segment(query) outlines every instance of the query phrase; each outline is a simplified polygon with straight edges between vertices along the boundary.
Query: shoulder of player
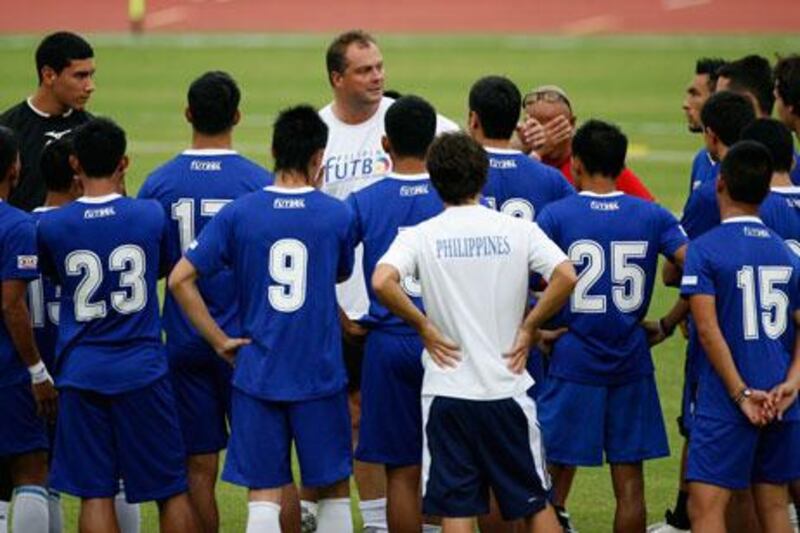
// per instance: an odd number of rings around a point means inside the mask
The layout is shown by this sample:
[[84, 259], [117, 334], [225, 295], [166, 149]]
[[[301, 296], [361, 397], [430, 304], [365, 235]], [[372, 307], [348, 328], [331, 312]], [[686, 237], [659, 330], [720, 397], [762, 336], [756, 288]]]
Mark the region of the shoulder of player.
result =
[[13, 206], [4, 201], [0, 203], [0, 227], [7, 232], [12, 232], [21, 225], [28, 224], [36, 226], [35, 225], [37, 221], [35, 217], [29, 213]]
[[26, 110], [32, 114], [25, 100], [8, 108], [1, 113], [0, 114], [0, 124], [13, 128], [17, 124], [27, 116]]

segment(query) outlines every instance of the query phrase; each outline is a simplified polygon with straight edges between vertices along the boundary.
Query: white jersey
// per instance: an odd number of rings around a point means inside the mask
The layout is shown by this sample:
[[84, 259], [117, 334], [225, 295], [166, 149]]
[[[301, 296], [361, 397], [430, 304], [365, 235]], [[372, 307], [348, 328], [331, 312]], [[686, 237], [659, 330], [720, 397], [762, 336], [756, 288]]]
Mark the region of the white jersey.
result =
[[[395, 100], [383, 97], [375, 114], [367, 120], [356, 125], [344, 123], [336, 117], [331, 103], [319, 111], [319, 115], [329, 128], [328, 139], [323, 159], [324, 182], [322, 190], [335, 197], [344, 200], [350, 193], [360, 190], [380, 179], [392, 170], [392, 164], [389, 156], [382, 148], [381, 139], [385, 133], [384, 120], [386, 112]], [[350, 279], [336, 287], [339, 303], [351, 319], [358, 319], [367, 314], [369, 304], [363, 272], [363, 249], [360, 245], [356, 251], [356, 266]], [[446, 131], [458, 131], [458, 126], [452, 121], [439, 115], [437, 119], [437, 134]]]
[[462, 359], [455, 368], [442, 368], [432, 361], [427, 352], [423, 352], [424, 377], [422, 396], [443, 396], [475, 400], [490, 400], [512, 397], [525, 392], [534, 383], [527, 371], [517, 375], [510, 371], [502, 354], [510, 350], [526, 310], [530, 270], [548, 279], [557, 265], [569, 259], [533, 222], [502, 214], [480, 205], [448, 207], [443, 213], [399, 234], [380, 262], [396, 267], [402, 276], [416, 275], [421, 283], [423, 304], [429, 318], [447, 336], [459, 345]]

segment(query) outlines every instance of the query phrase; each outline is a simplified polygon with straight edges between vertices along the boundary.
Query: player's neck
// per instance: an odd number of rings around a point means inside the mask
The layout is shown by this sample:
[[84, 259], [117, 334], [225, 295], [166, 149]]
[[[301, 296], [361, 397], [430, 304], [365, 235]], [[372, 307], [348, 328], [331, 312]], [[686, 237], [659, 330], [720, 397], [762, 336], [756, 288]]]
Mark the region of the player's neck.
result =
[[358, 125], [372, 118], [378, 110], [381, 101], [368, 104], [344, 103], [342, 100], [334, 99], [332, 110], [335, 117], [343, 123], [351, 125]]
[[52, 116], [59, 116], [68, 112], [70, 108], [57, 100], [54, 95], [43, 86], [40, 85], [34, 94], [31, 98], [30, 102], [36, 110]]
[[783, 172], [774, 172], [771, 179], [770, 186], [773, 187], [789, 187], [793, 186], [789, 173]]
[[510, 139], [492, 139], [479, 135], [479, 139], [475, 139], [484, 147], [487, 148], [491, 148], [505, 150], [509, 149], [511, 145]]
[[479, 205], [480, 198], [480, 194], [476, 194], [476, 195], [457, 204], [449, 203], [443, 201], [445, 209], [456, 207], [460, 207], [471, 206]]
[[731, 201], [720, 201], [720, 213], [722, 221], [733, 218], [749, 216], [750, 217], [759, 217], [759, 206]]
[[114, 175], [98, 178], [89, 178], [81, 177], [81, 181], [83, 188], [83, 195], [86, 197], [98, 197], [105, 196], [119, 192], [119, 185], [118, 181]]
[[398, 174], [411, 175], [428, 173], [427, 172], [425, 161], [421, 159], [412, 157], [399, 157], [392, 155], [393, 173]]
[[580, 177], [580, 187], [581, 191], [590, 192], [596, 194], [608, 194], [617, 191], [616, 181], [600, 175], [590, 175]]
[[227, 130], [229, 131], [214, 135], [207, 135], [194, 131], [192, 138], [192, 149], [232, 149], [232, 130]]
[[74, 198], [71, 194], [67, 193], [58, 192], [52, 191], [48, 191], [45, 199], [44, 206], [47, 207], [59, 207], [64, 205], [74, 200]]
[[307, 176], [304, 174], [294, 171], [287, 171], [281, 170], [276, 173], [274, 182], [274, 186], [287, 189], [298, 189], [312, 186]]
[[0, 184], [0, 200], [7, 201], [10, 194], [10, 181], [7, 176]]

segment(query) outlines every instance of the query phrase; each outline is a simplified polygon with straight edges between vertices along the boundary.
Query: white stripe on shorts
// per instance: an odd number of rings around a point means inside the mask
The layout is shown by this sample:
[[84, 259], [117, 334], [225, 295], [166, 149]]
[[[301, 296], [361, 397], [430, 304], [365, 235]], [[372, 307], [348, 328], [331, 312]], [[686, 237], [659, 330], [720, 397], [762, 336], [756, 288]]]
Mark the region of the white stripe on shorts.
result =
[[435, 396], [422, 396], [421, 400], [422, 416], [422, 482], [421, 486], [423, 498], [425, 496], [427, 484], [429, 477], [431, 462], [430, 452], [428, 446], [427, 431], [427, 426], [429, 418], [430, 408]]
[[536, 403], [526, 394], [522, 394], [512, 398], [521, 408], [528, 422], [529, 436], [529, 444], [537, 475], [541, 481], [545, 490], [551, 489], [551, 480], [546, 465], [546, 458], [540, 428], [538, 423]]

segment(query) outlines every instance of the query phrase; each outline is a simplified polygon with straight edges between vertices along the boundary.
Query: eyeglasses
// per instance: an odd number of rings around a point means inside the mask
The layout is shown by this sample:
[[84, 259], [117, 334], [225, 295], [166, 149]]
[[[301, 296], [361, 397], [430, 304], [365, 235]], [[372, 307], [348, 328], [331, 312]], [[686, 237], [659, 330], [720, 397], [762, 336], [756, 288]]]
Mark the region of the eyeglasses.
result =
[[548, 103], [565, 103], [571, 111], [571, 103], [564, 93], [551, 89], [546, 89], [544, 90], [539, 90], [530, 92], [525, 95], [522, 101], [522, 105], [523, 109], [533, 103], [542, 101]]

